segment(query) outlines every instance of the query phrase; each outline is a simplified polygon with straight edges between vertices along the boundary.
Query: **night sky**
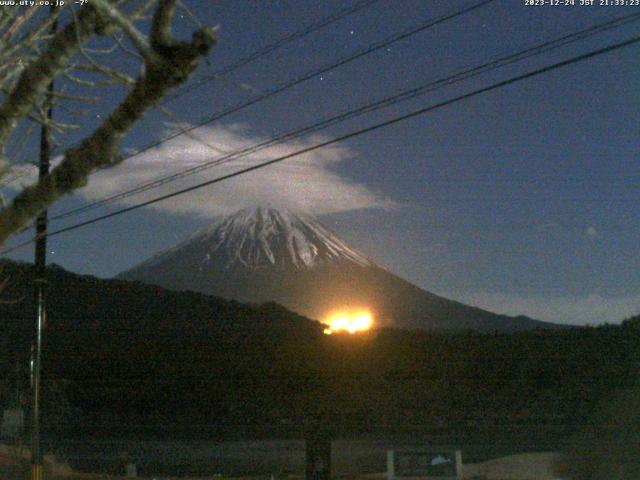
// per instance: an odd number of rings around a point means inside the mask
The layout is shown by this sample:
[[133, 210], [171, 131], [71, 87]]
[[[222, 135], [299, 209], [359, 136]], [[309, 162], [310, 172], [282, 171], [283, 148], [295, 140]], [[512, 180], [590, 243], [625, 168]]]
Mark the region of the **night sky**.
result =
[[[300, 208], [319, 215], [322, 222], [387, 269], [432, 292], [501, 313], [528, 315], [539, 319], [582, 324], [617, 322], [640, 311], [640, 208], [637, 165], [640, 133], [640, 46], [635, 45], [460, 102], [282, 164], [49, 239], [49, 260], [73, 271], [109, 278], [237, 209], [257, 203]], [[51, 210], [53, 215], [215, 156], [214, 148], [224, 151], [236, 149], [442, 77], [624, 15], [640, 12], [640, 7], [599, 6], [526, 6], [524, 0], [499, 0], [386, 47], [194, 131], [194, 137], [176, 138], [127, 161], [121, 167], [97, 174], [86, 190], [57, 203]], [[195, 124], [258, 93], [332, 63], [388, 37], [478, 2], [460, 1], [382, 0], [165, 104], [171, 114], [151, 111], [124, 142], [125, 152], [168, 134], [176, 121]], [[219, 42], [195, 76], [196, 82], [278, 39], [356, 2], [351, 1], [291, 0], [232, 1], [190, 0], [185, 2], [201, 23], [219, 26]], [[335, 137], [497, 82], [640, 34], [639, 21], [331, 127], [313, 136], [302, 137], [257, 158], [265, 159]], [[246, 160], [221, 168], [213, 168], [157, 190], [51, 224], [53, 230], [231, 171], [256, 160]], [[123, 95], [121, 89], [105, 89], [82, 122], [81, 132], [63, 138], [68, 145], [94, 128]], [[195, 27], [188, 13], [181, 11], [176, 20], [178, 36], [187, 36]], [[10, 254], [10, 258], [32, 260], [32, 246]]]

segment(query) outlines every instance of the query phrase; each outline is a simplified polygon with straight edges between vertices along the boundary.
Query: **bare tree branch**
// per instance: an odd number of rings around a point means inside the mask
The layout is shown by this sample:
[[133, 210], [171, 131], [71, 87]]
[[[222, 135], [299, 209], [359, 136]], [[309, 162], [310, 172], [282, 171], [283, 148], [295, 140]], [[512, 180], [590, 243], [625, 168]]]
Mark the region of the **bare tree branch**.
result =
[[[213, 30], [205, 28], [195, 31], [190, 42], [175, 41], [171, 35], [171, 23], [176, 4], [176, 0], [160, 0], [153, 16], [150, 37], [154, 55], [145, 55], [145, 70], [136, 80], [132, 89], [102, 124], [77, 147], [67, 151], [61, 163], [46, 177], [19, 193], [8, 207], [0, 211], [0, 244], [63, 195], [85, 185], [90, 174], [97, 169], [115, 165], [123, 161], [119, 151], [119, 144], [122, 137], [144, 114], [147, 110], [159, 103], [165, 95], [185, 81], [196, 68], [201, 57], [206, 56], [215, 41], [215, 34]], [[14, 128], [18, 118], [25, 116], [36, 105], [37, 100], [53, 77], [63, 69], [71, 54], [77, 52], [93, 31], [105, 31], [100, 17], [101, 13], [112, 21], [115, 17], [98, 7], [83, 10], [78, 17], [77, 26], [65, 29], [55, 36], [42, 56], [26, 69], [15, 88], [0, 107], [0, 146]], [[21, 91], [26, 98], [18, 98], [15, 91]], [[31, 87], [27, 92], [26, 79], [31, 80]], [[129, 36], [133, 29], [128, 27], [125, 31]], [[97, 6], [102, 0], [94, 0]], [[32, 67], [42, 65], [37, 70]]]
[[172, 21], [175, 11], [177, 0], [159, 0], [159, 3], [152, 20], [150, 37], [151, 43], [154, 49], [158, 50], [170, 45], [172, 40], [171, 37], [171, 27]]
[[51, 96], [55, 98], [59, 98], [69, 100], [82, 102], [87, 103], [95, 103], [100, 99], [96, 96], [86, 96], [76, 95], [65, 93], [61, 91], [56, 92], [51, 92]]
[[43, 20], [38, 26], [33, 29], [21, 39], [9, 47], [2, 48], [0, 59], [4, 60], [10, 58], [22, 49], [34, 45], [36, 39], [44, 39], [42, 35], [49, 31], [50, 26], [57, 18], [59, 14], [59, 10], [56, 10]]
[[4, 145], [10, 134], [16, 127], [18, 119], [24, 117], [36, 106], [38, 99], [44, 95], [49, 84], [68, 62], [72, 55], [77, 52], [79, 45], [90, 38], [93, 33], [105, 28], [104, 23], [96, 9], [85, 7], [78, 17], [78, 21], [70, 24], [53, 37], [46, 50], [40, 57], [25, 68], [20, 77], [16, 86], [0, 106], [0, 145]]
[[76, 65], [75, 64], [73, 68], [77, 70], [88, 71], [99, 73], [105, 75], [113, 80], [118, 83], [123, 83], [132, 85], [135, 84], [135, 79], [124, 73], [101, 64], [99, 64], [89, 57], [84, 57], [90, 59], [91, 64], [87, 65], [82, 64]]
[[12, 38], [25, 23], [36, 13], [37, 9], [31, 8], [26, 11], [26, 12], [19, 16], [14, 18], [14, 19], [10, 26], [4, 31], [0, 37], [0, 42], [5, 43], [10, 42]]
[[76, 84], [88, 87], [95, 87], [97, 82], [82, 79], [72, 74], [68, 71], [64, 71], [66, 72], [63, 72], [63, 76], [70, 81]]
[[152, 63], [160, 62], [161, 59], [148, 43], [145, 36], [139, 31], [129, 19], [124, 16], [121, 11], [105, 0], [92, 0], [92, 5], [124, 31], [147, 62]]
[[144, 60], [142, 56], [134, 51], [128, 48], [123, 39], [121, 36], [117, 36], [116, 35], [115, 40], [117, 44], [124, 53], [138, 60]]

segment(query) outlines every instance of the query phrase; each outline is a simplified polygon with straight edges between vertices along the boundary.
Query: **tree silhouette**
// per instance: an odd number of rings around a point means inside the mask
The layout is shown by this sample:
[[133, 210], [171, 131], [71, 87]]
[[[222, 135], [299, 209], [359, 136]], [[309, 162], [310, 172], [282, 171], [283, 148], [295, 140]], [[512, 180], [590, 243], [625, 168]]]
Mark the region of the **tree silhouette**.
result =
[[[25, 141], [24, 121], [36, 124], [47, 123], [52, 129], [62, 132], [75, 125], [64, 125], [47, 118], [46, 111], [51, 104], [64, 107], [66, 102], [86, 101], [90, 98], [70, 93], [49, 91], [49, 86], [54, 79], [63, 78], [65, 82], [98, 90], [108, 84], [120, 83], [125, 87], [123, 98], [94, 130], [86, 133], [77, 145], [62, 152], [62, 159], [48, 176], [21, 190], [0, 212], [0, 243], [29, 224], [32, 219], [62, 196], [86, 184], [89, 175], [95, 170], [114, 166], [121, 162], [120, 143], [123, 137], [148, 110], [156, 105], [171, 91], [186, 81], [215, 42], [215, 30], [204, 26], [194, 31], [190, 41], [179, 41], [172, 36], [172, 25], [179, 0], [145, 0], [141, 3], [133, 0], [90, 0], [78, 8], [71, 5], [62, 5], [56, 8], [5, 6], [0, 7], [0, 90], [3, 96], [0, 105], [0, 151], [2, 155], [0, 173], [7, 183], [17, 159], [8, 154], [9, 146]], [[116, 49], [125, 54], [137, 64], [138, 76], [131, 76], [132, 65], [114, 67], [98, 59], [99, 55], [113, 53]], [[92, 39], [105, 43], [101, 37], [111, 38], [109, 48], [89, 49], [88, 44]], [[55, 21], [62, 25], [54, 33], [51, 28]]]

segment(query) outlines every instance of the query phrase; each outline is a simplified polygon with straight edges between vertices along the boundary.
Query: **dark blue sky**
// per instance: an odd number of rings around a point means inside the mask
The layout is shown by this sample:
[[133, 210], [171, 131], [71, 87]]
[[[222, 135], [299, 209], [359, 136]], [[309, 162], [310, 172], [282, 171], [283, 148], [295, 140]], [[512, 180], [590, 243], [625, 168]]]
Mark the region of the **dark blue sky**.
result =
[[[428, 290], [500, 312], [575, 323], [617, 321], [640, 310], [640, 270], [638, 174], [640, 81], [638, 45], [527, 80], [345, 142], [338, 161], [325, 161], [323, 174], [377, 200], [368, 209], [346, 200], [320, 219], [386, 268]], [[439, 25], [224, 118], [206, 136], [215, 143], [217, 134], [240, 129], [245, 139], [262, 138], [312, 123], [319, 119], [628, 13], [640, 12], [639, 7], [573, 6], [525, 6], [524, 0], [498, 0], [475, 11]], [[259, 92], [332, 62], [382, 39], [475, 2], [453, 1], [382, 0], [165, 105], [181, 121], [195, 123]], [[131, 266], [214, 221], [215, 213], [168, 207], [164, 209], [144, 209], [50, 239], [50, 259], [73, 271], [108, 277]], [[208, 74], [340, 8], [352, 5], [354, 1], [222, 1], [194, 0], [186, 2], [200, 22], [220, 25], [220, 41], [198, 74]], [[510, 77], [639, 34], [640, 21], [619, 28], [325, 130], [325, 137], [336, 136]], [[165, 134], [166, 114], [152, 111], [125, 141], [128, 148], [143, 145]], [[220, 201], [230, 208], [243, 191], [249, 196], [259, 183], [248, 176], [237, 179], [224, 198], [211, 191], [207, 201]], [[119, 91], [106, 91], [83, 126], [89, 130], [117, 102]], [[292, 180], [284, 177], [264, 194], [269, 200], [291, 187]], [[84, 204], [86, 198], [78, 196], [61, 201], [53, 212]], [[56, 228], [117, 208], [122, 204], [56, 223]], [[176, 19], [182, 36], [193, 28], [186, 14]], [[31, 259], [32, 248], [15, 253], [14, 258]], [[184, 159], [179, 155], [172, 160], [177, 170]], [[215, 176], [216, 169], [190, 183]], [[117, 170], [108, 180], [118, 184]]]

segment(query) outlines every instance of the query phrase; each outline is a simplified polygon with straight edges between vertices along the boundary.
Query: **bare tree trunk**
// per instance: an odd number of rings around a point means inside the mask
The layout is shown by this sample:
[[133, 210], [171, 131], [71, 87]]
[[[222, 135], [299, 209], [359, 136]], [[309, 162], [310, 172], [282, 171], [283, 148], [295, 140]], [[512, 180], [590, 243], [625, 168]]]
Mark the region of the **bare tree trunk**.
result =
[[123, 160], [119, 152], [120, 140], [149, 109], [156, 105], [173, 89], [185, 82], [215, 42], [215, 31], [205, 28], [194, 31], [191, 42], [182, 42], [172, 39], [171, 26], [177, 0], [159, 0], [153, 16], [149, 40], [119, 11], [114, 2], [107, 0], [93, 0], [83, 8], [75, 22], [71, 23], [52, 38], [43, 54], [23, 71], [14, 89], [9, 93], [0, 107], [0, 146], [4, 145], [20, 119], [29, 115], [46, 92], [47, 85], [61, 72], [70, 59], [92, 35], [109, 33], [116, 29], [122, 30], [131, 40], [143, 59], [144, 71], [135, 81], [130, 92], [98, 128], [77, 147], [66, 152], [62, 161], [49, 175], [19, 193], [7, 207], [0, 211], [0, 244], [4, 243], [9, 236], [28, 225], [31, 220], [62, 196], [86, 184], [89, 176], [96, 169], [116, 165]]

